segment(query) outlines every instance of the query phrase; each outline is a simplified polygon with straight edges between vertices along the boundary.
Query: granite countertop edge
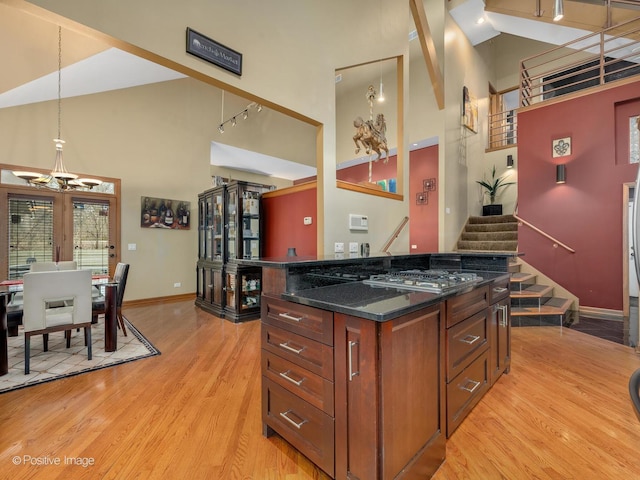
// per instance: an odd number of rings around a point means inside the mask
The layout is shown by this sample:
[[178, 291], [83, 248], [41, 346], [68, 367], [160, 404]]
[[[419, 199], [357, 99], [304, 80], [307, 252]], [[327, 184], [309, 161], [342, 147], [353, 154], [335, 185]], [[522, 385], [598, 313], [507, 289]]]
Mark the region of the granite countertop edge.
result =
[[[365, 284], [361, 281], [315, 288], [281, 294], [282, 299], [303, 305], [380, 322], [385, 322], [416, 311], [439, 303], [451, 297], [468, 292], [509, 276], [508, 272], [481, 272], [483, 279], [471, 286], [462, 287], [442, 294], [423, 292], [387, 287], [379, 287]], [[393, 302], [395, 299], [404, 298], [408, 303], [403, 306], [386, 310], [377, 309], [372, 305], [380, 303], [378, 298], [384, 290], [385, 299]], [[356, 291], [365, 302], [369, 297], [372, 304], [365, 304], [361, 307], [351, 306], [331, 299], [337, 296], [350, 297]]]

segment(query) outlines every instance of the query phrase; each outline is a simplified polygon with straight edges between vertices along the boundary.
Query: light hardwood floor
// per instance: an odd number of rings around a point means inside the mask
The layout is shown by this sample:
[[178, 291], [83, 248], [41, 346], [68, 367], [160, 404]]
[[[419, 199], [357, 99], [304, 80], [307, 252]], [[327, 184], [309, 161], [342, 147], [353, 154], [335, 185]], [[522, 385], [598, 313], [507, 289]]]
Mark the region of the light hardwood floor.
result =
[[[124, 308], [125, 316], [159, 348], [163, 355], [0, 395], [0, 478], [23, 479], [255, 479], [325, 479], [329, 478], [277, 436], [263, 438], [260, 417], [260, 342], [258, 321], [235, 325], [195, 309], [192, 301]], [[640, 357], [629, 348], [560, 327], [513, 328], [512, 371], [501, 378], [447, 442], [447, 459], [435, 476], [435, 480], [536, 479], [630, 479], [640, 477], [640, 423], [635, 417], [628, 397], [627, 382], [632, 371], [640, 367]], [[25, 455], [41, 462], [77, 457], [93, 460], [91, 466], [55, 465], [24, 465]]]

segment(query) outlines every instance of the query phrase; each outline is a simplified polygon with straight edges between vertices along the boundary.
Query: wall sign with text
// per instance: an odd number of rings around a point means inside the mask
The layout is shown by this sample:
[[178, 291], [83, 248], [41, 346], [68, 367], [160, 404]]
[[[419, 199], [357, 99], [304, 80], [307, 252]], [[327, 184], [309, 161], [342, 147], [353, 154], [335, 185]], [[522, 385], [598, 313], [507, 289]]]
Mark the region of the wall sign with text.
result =
[[233, 73], [241, 76], [242, 72], [242, 54], [219, 43], [187, 27], [187, 40], [186, 51], [191, 54], [209, 62]]

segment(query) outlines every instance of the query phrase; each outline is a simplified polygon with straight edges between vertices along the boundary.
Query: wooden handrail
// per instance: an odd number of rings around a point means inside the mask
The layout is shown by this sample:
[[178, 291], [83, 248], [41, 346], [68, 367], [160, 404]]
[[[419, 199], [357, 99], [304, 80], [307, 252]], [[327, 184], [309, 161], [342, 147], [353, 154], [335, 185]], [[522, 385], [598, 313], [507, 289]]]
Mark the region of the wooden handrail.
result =
[[560, 246], [572, 253], [576, 252], [574, 249], [559, 241], [550, 235], [526, 221], [514, 213], [513, 216], [515, 219], [531, 228], [545, 237], [554, 242], [554, 246]]
[[393, 242], [399, 235], [402, 230], [409, 220], [409, 216], [405, 216], [401, 222], [395, 230], [390, 238], [385, 245], [382, 250], [382, 252], [387, 252], [387, 251]]

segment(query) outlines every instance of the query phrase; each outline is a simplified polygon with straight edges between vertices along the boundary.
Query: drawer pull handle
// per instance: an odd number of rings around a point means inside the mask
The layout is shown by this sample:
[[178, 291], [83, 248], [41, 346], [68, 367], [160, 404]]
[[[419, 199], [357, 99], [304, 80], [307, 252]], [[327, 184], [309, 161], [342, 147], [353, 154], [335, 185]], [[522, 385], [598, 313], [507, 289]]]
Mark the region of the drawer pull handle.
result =
[[305, 348], [306, 347], [303, 347], [299, 349], [294, 348], [290, 346], [289, 347], [289, 342], [285, 342], [287, 343], [280, 343], [279, 346], [296, 354], [300, 354]]
[[358, 345], [358, 342], [350, 341], [348, 343], [348, 357], [349, 377], [349, 381], [352, 381], [355, 376], [359, 375], [360, 371], [354, 371], [353, 366], [353, 348]]
[[301, 380], [296, 380], [289, 376], [289, 375], [291, 371], [287, 370], [286, 372], [280, 372], [279, 375], [283, 378], [294, 384], [298, 386], [300, 386], [304, 380], [304, 376]]
[[500, 322], [500, 326], [504, 327], [508, 327], [509, 318], [508, 307], [507, 305], [502, 305], [504, 306], [500, 306], [500, 310], [502, 310], [502, 318]]
[[468, 335], [463, 338], [459, 341], [470, 345], [474, 343], [480, 339], [480, 336]]
[[307, 420], [302, 420], [302, 421], [298, 423], [291, 419], [288, 415], [291, 411], [292, 410], [289, 410], [285, 412], [281, 412], [279, 415], [283, 418], [288, 422], [298, 429], [301, 429], [302, 425], [303, 425], [309, 421]]
[[[462, 390], [468, 391], [468, 392], [472, 393], [480, 386], [481, 382], [468, 379], [465, 385], [458, 387]], [[471, 384], [473, 385], [470, 389], [469, 386]]]
[[293, 321], [298, 322], [302, 321], [304, 318], [304, 316], [297, 317], [293, 316], [288, 313], [280, 313], [279, 316], [280, 317]]
[[508, 290], [504, 287], [495, 287], [494, 286], [493, 291], [497, 293], [502, 293]]

